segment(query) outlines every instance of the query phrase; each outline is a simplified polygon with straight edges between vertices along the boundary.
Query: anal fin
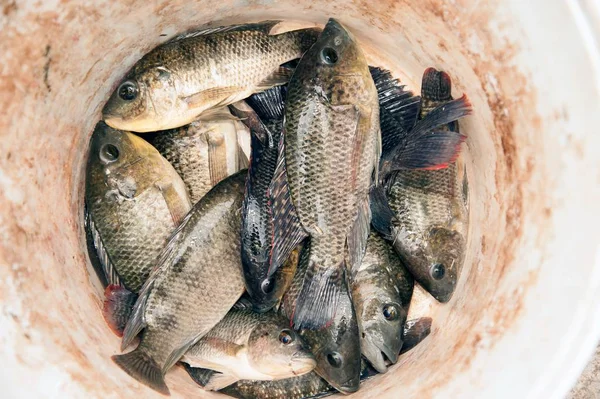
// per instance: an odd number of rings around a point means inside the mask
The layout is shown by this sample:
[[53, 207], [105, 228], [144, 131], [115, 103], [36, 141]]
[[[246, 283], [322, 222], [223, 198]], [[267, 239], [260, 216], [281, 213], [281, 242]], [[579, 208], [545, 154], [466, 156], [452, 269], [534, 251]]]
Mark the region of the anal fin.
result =
[[189, 365], [185, 363], [182, 363], [184, 368], [191, 378], [195, 382], [202, 387], [206, 386], [210, 379], [216, 372], [212, 370], [203, 368], [196, 368]]
[[[303, 285], [295, 304], [292, 321], [295, 329], [300, 329], [304, 328], [314, 330], [323, 328], [334, 318], [340, 297], [343, 294], [345, 281], [345, 265], [344, 259], [340, 260], [338, 265], [319, 265], [310, 259], [312, 254], [309, 254], [309, 265], [304, 278]], [[312, 236], [312, 243], [315, 244], [319, 239]], [[311, 245], [310, 252], [314, 251], [317, 245]]]
[[367, 240], [370, 231], [371, 215], [371, 211], [368, 196], [359, 205], [357, 217], [347, 237], [348, 262], [347, 266], [352, 276], [359, 268], [365, 253]]
[[262, 81], [255, 86], [255, 93], [261, 92], [269, 89], [275, 86], [283, 85], [288, 83], [292, 76], [294, 71], [292, 69], [280, 66]]
[[217, 391], [222, 389], [228, 386], [233, 384], [239, 380], [239, 378], [233, 375], [229, 374], [218, 373], [214, 373], [211, 377], [207, 383], [204, 388], [211, 391]]

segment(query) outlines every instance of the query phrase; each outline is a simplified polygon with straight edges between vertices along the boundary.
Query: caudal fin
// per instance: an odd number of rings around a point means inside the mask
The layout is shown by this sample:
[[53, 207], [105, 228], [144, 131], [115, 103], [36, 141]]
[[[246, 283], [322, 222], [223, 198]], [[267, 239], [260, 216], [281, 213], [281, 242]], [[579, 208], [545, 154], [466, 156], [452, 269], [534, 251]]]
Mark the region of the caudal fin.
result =
[[125, 326], [133, 311], [133, 307], [137, 299], [137, 295], [134, 293], [121, 286], [115, 285], [108, 285], [105, 291], [105, 296], [103, 308], [103, 315], [107, 323], [113, 332], [120, 337], [122, 337]]
[[254, 94], [245, 100], [251, 108], [252, 107], [260, 119], [264, 122], [272, 120], [282, 120], [283, 116], [285, 101], [285, 96], [287, 88], [284, 86], [277, 86], [263, 92]]
[[461, 98], [439, 106], [432, 111], [423, 119], [417, 122], [404, 141], [399, 143], [396, 147], [383, 155], [380, 164], [380, 174], [384, 179], [391, 171], [406, 169], [443, 169], [456, 160], [460, 152], [461, 144], [467, 137], [458, 132], [444, 129], [441, 127], [472, 113], [472, 108], [466, 95]]
[[[304, 328], [315, 330], [325, 327], [334, 317], [345, 282], [345, 265], [343, 260], [337, 267], [333, 267], [323, 268], [314, 263], [310, 263], [305, 276], [302, 288], [295, 304], [292, 321], [295, 328], [300, 329]], [[310, 250], [315, 250], [313, 246]]]
[[138, 348], [131, 352], [121, 355], [112, 356], [112, 360], [122, 369], [131, 376], [142, 383], [165, 395], [171, 395], [166, 384], [160, 367], [151, 357], [138, 347]]

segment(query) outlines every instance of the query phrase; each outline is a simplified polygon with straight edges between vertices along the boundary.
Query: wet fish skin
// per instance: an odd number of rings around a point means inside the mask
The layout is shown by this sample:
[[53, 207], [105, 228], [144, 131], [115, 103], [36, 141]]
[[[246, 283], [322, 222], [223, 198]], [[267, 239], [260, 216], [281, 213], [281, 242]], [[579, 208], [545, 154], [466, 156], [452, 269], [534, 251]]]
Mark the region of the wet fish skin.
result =
[[413, 278], [403, 265], [391, 245], [374, 231], [369, 236], [367, 243], [366, 252], [360, 267], [352, 279], [352, 299], [357, 316], [361, 340], [361, 351], [364, 356], [378, 372], [383, 373], [387, 371], [385, 357], [395, 364], [403, 344], [402, 335], [414, 286]]
[[[273, 381], [257, 381], [241, 380], [231, 385], [218, 392], [234, 397], [244, 399], [293, 399], [320, 398], [334, 394], [337, 391], [313, 371], [302, 376]], [[427, 337], [431, 330], [432, 318], [420, 318], [407, 321], [403, 333], [405, 343], [400, 354], [403, 354], [412, 349]], [[195, 382], [202, 386], [206, 385], [213, 372], [209, 370], [192, 368], [186, 365], [186, 370]], [[378, 374], [375, 370], [368, 366], [367, 362], [361, 362], [361, 382], [369, 379]]]
[[380, 150], [379, 107], [376, 89], [363, 53], [353, 36], [336, 20], [330, 19], [318, 40], [300, 61], [288, 86], [285, 120], [284, 153], [289, 189], [301, 228], [312, 239], [310, 262], [302, 292], [298, 297], [293, 319], [296, 328], [320, 328], [333, 318], [341, 293], [345, 288], [344, 275], [346, 267], [353, 269], [360, 261], [368, 233], [370, 217], [368, 205], [368, 193], [373, 173], [377, 166]]
[[273, 312], [257, 313], [250, 310], [231, 310], [216, 326], [186, 352], [181, 361], [195, 368], [207, 368], [220, 372], [212, 377], [204, 387], [208, 390], [221, 389], [241, 379], [271, 381], [305, 374], [314, 369], [316, 363], [314, 358], [299, 335], [289, 328], [289, 321]]
[[[269, 187], [274, 176], [278, 162], [279, 144], [282, 134], [284, 96], [282, 87], [276, 87], [252, 96], [247, 100], [247, 104], [234, 104], [231, 111], [244, 122], [251, 131], [251, 160], [246, 185], [242, 215], [242, 262], [247, 290], [256, 311], [263, 312], [273, 308], [281, 299], [295, 272], [294, 259], [286, 264], [283, 271], [281, 267], [274, 275], [268, 275], [274, 263], [274, 212], [273, 205], [275, 201], [270, 194]], [[251, 109], [250, 104], [257, 110]], [[297, 264], [297, 254], [295, 258]]]
[[278, 24], [278, 20], [259, 23], [206, 29], [181, 35], [155, 48], [136, 63], [109, 99], [103, 110], [104, 121], [111, 126], [141, 133], [175, 128], [188, 124], [212, 108], [218, 106], [225, 106], [241, 100], [256, 92], [288, 82], [291, 71], [278, 69], [281, 64], [299, 57], [313, 44], [319, 31], [313, 28], [277, 34], [269, 34]]
[[[342, 393], [349, 393], [358, 391], [361, 368], [359, 330], [356, 315], [348, 291], [342, 290], [337, 306], [337, 310], [334, 317], [327, 326], [318, 330], [306, 329], [299, 329], [300, 333], [315, 356], [317, 363], [315, 372]], [[281, 314], [289, 319], [293, 318], [297, 296], [301, 294], [302, 285], [309, 267], [309, 260], [311, 245], [310, 239], [305, 244], [299, 260], [297, 272], [288, 291], [284, 296], [280, 309]]]
[[[395, 218], [393, 230], [394, 247], [416, 280], [440, 302], [448, 302], [451, 298], [457, 283], [465, 257], [468, 226], [468, 214], [466, 198], [464, 192], [467, 177], [463, 158], [459, 157], [457, 161], [451, 164], [448, 168], [439, 170], [402, 170], [393, 174], [388, 184], [387, 195], [389, 205]], [[447, 74], [430, 68], [425, 73], [423, 79], [421, 118], [425, 118], [430, 110], [450, 101], [451, 81]], [[453, 123], [444, 129], [458, 129], [458, 123]]]
[[99, 121], [92, 135], [86, 174], [86, 190], [85, 197], [89, 228], [97, 251], [109, 284], [123, 285], [133, 292], [138, 292], [148, 276], [168, 238], [191, 207], [183, 181], [169, 163], [149, 143], [133, 134], [111, 128]]
[[241, 268], [239, 231], [241, 227], [240, 209], [242, 204], [246, 171], [241, 171], [218, 184], [194, 206], [174, 233], [162, 253], [155, 269], [141, 291], [123, 335], [122, 349], [126, 348], [140, 332], [144, 331], [139, 346], [132, 352], [123, 355], [113, 356], [113, 360], [124, 370], [138, 380], [162, 393], [169, 392], [164, 380], [164, 375], [181, 356], [223, 318], [244, 292], [244, 282]]
[[188, 125], [175, 129], [158, 132], [151, 142], [170, 163], [181, 177], [185, 184], [192, 204], [198, 202], [212, 187], [225, 178], [247, 167], [248, 161], [239, 143], [238, 137], [241, 133], [249, 135], [248, 129], [240, 129], [237, 125], [242, 123], [233, 119], [228, 111], [229, 118], [224, 115], [221, 120], [219, 116], [209, 121], [196, 121]]

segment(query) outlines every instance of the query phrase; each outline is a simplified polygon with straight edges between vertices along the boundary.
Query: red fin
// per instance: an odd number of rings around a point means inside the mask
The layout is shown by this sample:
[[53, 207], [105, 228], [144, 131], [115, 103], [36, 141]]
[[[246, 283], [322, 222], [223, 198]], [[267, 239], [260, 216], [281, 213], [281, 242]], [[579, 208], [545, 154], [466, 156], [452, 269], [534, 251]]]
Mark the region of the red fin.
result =
[[105, 294], [105, 298], [103, 308], [103, 315], [105, 320], [111, 329], [117, 336], [122, 337], [125, 326], [132, 312], [133, 306], [138, 296], [121, 286], [115, 285], [110, 285], [106, 287]]

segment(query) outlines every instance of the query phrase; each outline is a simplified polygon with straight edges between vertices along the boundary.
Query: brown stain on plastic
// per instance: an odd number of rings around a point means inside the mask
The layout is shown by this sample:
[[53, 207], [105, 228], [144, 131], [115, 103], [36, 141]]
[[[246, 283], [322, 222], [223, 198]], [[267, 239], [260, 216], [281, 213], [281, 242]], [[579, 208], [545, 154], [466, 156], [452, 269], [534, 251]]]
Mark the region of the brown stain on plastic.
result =
[[[117, 382], [128, 381], [126, 393], [146, 394], [150, 391], [110, 367], [108, 357], [118, 351], [118, 341], [105, 326], [100, 311], [100, 298], [91, 292], [83, 264], [87, 262], [81, 219], [82, 170], [72, 166], [83, 164], [88, 135], [94, 121], [85, 121], [86, 126], [46, 117], [43, 104], [66, 101], [65, 90], [77, 90], [78, 85], [58, 89], [64, 80], [107, 91], [104, 85], [115, 80], [98, 58], [79, 69], [67, 66], [61, 58], [76, 58], [77, 53], [68, 51], [87, 36], [94, 38], [101, 51], [111, 51], [102, 43], [112, 43], [121, 55], [125, 53], [120, 46], [132, 46], [133, 39], [124, 36], [119, 43], [102, 24], [87, 26], [88, 32], [76, 31], [71, 24], [92, 19], [115, 20], [126, 10], [142, 3], [134, 0], [120, 3], [113, 15], [107, 16], [96, 6], [71, 7], [69, 2], [63, 2], [63, 14], [52, 11], [27, 13], [14, 24], [8, 23], [1, 28], [0, 52], [20, 54], [3, 60], [11, 76], [0, 76], [0, 126], [14, 126], [11, 119], [27, 110], [31, 125], [55, 127], [59, 132], [49, 132], [30, 143], [26, 129], [3, 130], [11, 149], [0, 158], [0, 167], [15, 182], [12, 193], [0, 192], [2, 214], [7, 242], [0, 242], [0, 265], [19, 265], [10, 273], [15, 288], [23, 293], [19, 298], [24, 309], [37, 309], [44, 292], [62, 290], [61, 303], [44, 304], [44, 310], [56, 307], [59, 313], [53, 318], [41, 311], [10, 315], [11, 321], [20, 335], [18, 346], [40, 339], [32, 331], [42, 331], [44, 346], [60, 347], [52, 356], [67, 355], [70, 361], [65, 367], [74, 380], [92, 393], [105, 392], [107, 381], [88, 378], [98, 373], [93, 364], [99, 364], [115, 377], [110, 380], [110, 392], [120, 393]], [[500, 283], [511, 271], [516, 249], [522, 239], [526, 205], [538, 204], [522, 186], [542, 168], [523, 149], [522, 138], [516, 136], [517, 126], [527, 126], [539, 131], [539, 119], [535, 121], [535, 95], [522, 72], [510, 64], [511, 57], [520, 50], [508, 43], [500, 50], [482, 56], [462, 46], [478, 26], [485, 26], [495, 13], [494, 6], [459, 0], [453, 5], [438, 1], [383, 0], [373, 7], [371, 2], [356, 0], [351, 2], [367, 22], [382, 31], [403, 24], [396, 16], [406, 7], [425, 24], [442, 24], [447, 35], [428, 50], [442, 63], [450, 52], [458, 52], [469, 62], [473, 72], [479, 78], [493, 122], [494, 132], [465, 132], [491, 135], [497, 159], [495, 174], [498, 213], [504, 215], [504, 240], [498, 241], [491, 231], [476, 239], [485, 258], [497, 257], [498, 267], [482, 267], [483, 275], [473, 267], [471, 274], [462, 276], [468, 289], [479, 290], [480, 279], [489, 279]], [[467, 369], [479, 349], [489, 346], [511, 326], [522, 311], [526, 287], [537, 280], [537, 274], [534, 270], [525, 276], [519, 286], [502, 295], [486, 292], [489, 303], [449, 303], [451, 315], [446, 326], [436, 324], [428, 342], [433, 342], [445, 327], [463, 331], [454, 342], [449, 342], [446, 357], [428, 358], [428, 369], [439, 371], [439, 376], [430, 380], [439, 382], [424, 387], [419, 397], [431, 397], [453, 374]], [[155, 10], [164, 17], [155, 28], [158, 33], [173, 25], [175, 19], [166, 14], [177, 11], [182, 3], [164, 4]], [[70, 265], [49, 270], [38, 267], [43, 261], [31, 255], [34, 250], [55, 259], [54, 265]], [[177, 382], [178, 391], [185, 390], [187, 379], [178, 368], [169, 375], [169, 384]], [[482, 28], [475, 31], [486, 49], [498, 48], [493, 37]], [[47, 205], [40, 194], [45, 186], [65, 190]], [[24, 11], [13, 1], [2, 6], [3, 17], [10, 18]], [[81, 237], [81, 246], [61, 250], [67, 235]], [[28, 26], [38, 35], [22, 35], [17, 25]], [[85, 340], [72, 338], [69, 333], [85, 329]], [[78, 215], [62, 221], [42, 214]], [[47, 171], [58, 171], [57, 176], [40, 176], [40, 164]], [[49, 39], [54, 43], [65, 43], [64, 48], [54, 47], [45, 54]], [[82, 315], [78, 300], [94, 305]], [[485, 320], [494, 322], [488, 326], [478, 318], [480, 309], [485, 309]], [[551, 208], [544, 204], [543, 218], [550, 220]], [[421, 38], [409, 37], [416, 45], [424, 46], [427, 42]], [[378, 393], [397, 395], [396, 386]], [[0, 299], [11, 299], [9, 292], [0, 289]], [[218, 1], [206, 1], [206, 7], [218, 6]], [[90, 361], [95, 356], [107, 360], [103, 363]], [[462, 85], [461, 76], [453, 76], [458, 86]], [[565, 111], [558, 114], [557, 118], [569, 119]], [[490, 83], [489, 76], [496, 77], [497, 87]], [[50, 358], [48, 362], [58, 364], [61, 360]], [[257, 9], [263, 8], [262, 2], [254, 2]], [[22, 356], [21, 363], [29, 365], [28, 359]], [[84, 101], [92, 102], [92, 97], [83, 96]], [[75, 80], [67, 78], [75, 72]], [[305, 10], [316, 8], [310, 4]]]

